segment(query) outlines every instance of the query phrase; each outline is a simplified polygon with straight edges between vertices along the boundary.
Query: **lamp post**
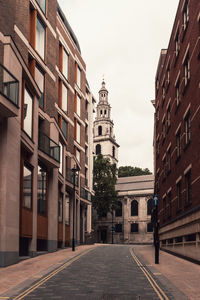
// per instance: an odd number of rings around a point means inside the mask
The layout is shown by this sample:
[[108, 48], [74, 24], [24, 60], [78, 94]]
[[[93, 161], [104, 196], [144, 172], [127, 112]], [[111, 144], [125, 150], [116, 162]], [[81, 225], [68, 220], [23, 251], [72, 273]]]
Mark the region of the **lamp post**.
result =
[[74, 165], [73, 169], [72, 167], [73, 177], [73, 185], [74, 189], [73, 208], [73, 228], [72, 243], [72, 251], [75, 251], [75, 210], [76, 196], [76, 192], [75, 183], [76, 173], [80, 171], [80, 168], [78, 166]]

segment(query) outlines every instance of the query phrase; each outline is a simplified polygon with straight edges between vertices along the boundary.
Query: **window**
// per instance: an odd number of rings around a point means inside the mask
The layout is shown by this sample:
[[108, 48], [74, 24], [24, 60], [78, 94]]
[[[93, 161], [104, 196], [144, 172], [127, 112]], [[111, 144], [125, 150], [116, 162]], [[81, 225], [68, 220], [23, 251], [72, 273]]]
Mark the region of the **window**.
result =
[[163, 166], [163, 179], [167, 178], [166, 177], [166, 172], [167, 174], [166, 169], [166, 154], [162, 162]]
[[103, 111], [101, 109], [100, 111], [100, 117], [104, 116], [103, 115]]
[[23, 128], [26, 133], [32, 138], [32, 134], [33, 118], [33, 99], [31, 95], [27, 89], [25, 87], [24, 98], [24, 121]]
[[96, 155], [101, 154], [101, 146], [102, 145], [98, 144], [96, 146]]
[[101, 136], [102, 134], [102, 126], [98, 126], [98, 135]]
[[76, 151], [76, 157], [78, 161], [79, 163], [80, 161], [80, 152], [77, 148]]
[[131, 226], [131, 232], [134, 233], [132, 232], [137, 233], [139, 232], [138, 223], [132, 223]]
[[47, 174], [45, 170], [39, 165], [38, 166], [38, 187], [37, 192], [38, 210], [38, 214], [45, 215], [46, 215], [47, 203], [47, 195], [46, 191], [47, 185]]
[[115, 216], [117, 217], [121, 217], [122, 215], [122, 205], [121, 201], [118, 201], [117, 203], [117, 207], [115, 211]]
[[77, 84], [80, 89], [81, 89], [81, 71], [79, 67], [77, 65]]
[[69, 57], [67, 53], [64, 49], [63, 47], [63, 67], [62, 65], [63, 69], [62, 67], [62, 72], [66, 79], [68, 79], [68, 63]]
[[167, 71], [167, 79], [166, 86], [168, 89], [170, 82], [170, 64], [168, 64]]
[[80, 145], [81, 140], [80, 142], [81, 132], [81, 126], [77, 121], [76, 126], [76, 140]]
[[59, 171], [62, 175], [63, 173], [63, 146], [59, 141], [60, 153], [60, 164]]
[[135, 200], [134, 199], [131, 203], [131, 216], [138, 216], [138, 202]]
[[42, 23], [39, 18], [37, 18], [36, 29], [36, 43], [35, 48], [36, 50], [39, 54], [44, 61], [45, 55], [45, 28], [43, 24]]
[[38, 3], [40, 7], [44, 13], [45, 15], [46, 11], [46, 0], [37, 0]]
[[164, 81], [162, 88], [162, 96], [163, 102], [165, 100], [166, 92], [165, 87], [165, 83]]
[[147, 232], [153, 232], [153, 223], [147, 223]]
[[172, 214], [172, 200], [171, 193], [172, 192], [168, 193], [168, 198], [169, 210], [168, 217], [171, 218]]
[[66, 112], [67, 112], [68, 100], [68, 90], [64, 84], [62, 84], [62, 110]]
[[28, 166], [24, 165], [23, 172], [23, 207], [25, 208], [32, 209], [32, 171]]
[[191, 187], [191, 171], [190, 171], [186, 173], [185, 178], [186, 192], [186, 196], [185, 201], [186, 205], [191, 203], [192, 202]]
[[171, 169], [171, 148], [170, 148], [167, 153], [167, 168], [168, 166], [167, 172], [170, 173]]
[[44, 92], [45, 86], [45, 75], [43, 71], [42, 73], [42, 71], [36, 64], [35, 71], [35, 80], [41, 92], [41, 97], [39, 101], [39, 106], [42, 108], [44, 108], [44, 94], [45, 90]]
[[185, 88], [189, 82], [190, 78], [190, 67], [189, 56], [189, 52], [186, 56], [184, 63], [184, 67], [185, 81]]
[[115, 224], [115, 232], [120, 233], [122, 232], [122, 224]]
[[68, 134], [68, 125], [66, 121], [62, 118], [62, 130], [63, 134], [67, 140]]
[[79, 116], [81, 115], [81, 98], [78, 94], [77, 96], [76, 100], [77, 98], [77, 102], [76, 105], [77, 103], [76, 107], [76, 111]]
[[177, 210], [180, 210], [182, 207], [182, 199], [181, 186], [181, 182], [180, 180], [177, 184]]
[[176, 94], [176, 102], [177, 108], [179, 106], [180, 102], [180, 78], [177, 82], [175, 87], [176, 91], [175, 90]]
[[189, 143], [191, 139], [191, 132], [190, 119], [190, 115], [189, 112], [185, 118], [184, 122], [185, 128], [185, 145], [189, 144]]
[[58, 221], [61, 222], [63, 221], [63, 195], [60, 191], [59, 195], [58, 210]]
[[151, 197], [149, 200], [148, 198], [147, 205], [147, 215], [151, 215], [152, 210], [153, 206], [153, 201]]
[[163, 200], [163, 221], [167, 220], [166, 219], [166, 197], [164, 197]]
[[69, 194], [66, 193], [65, 200], [65, 224], [68, 225], [69, 225], [70, 218], [69, 220], [70, 217], [69, 208]]
[[107, 110], [104, 110], [104, 114], [106, 117], [107, 113]]
[[112, 150], [112, 155], [114, 159], [115, 157], [115, 147], [113, 145]]
[[181, 154], [181, 134], [180, 129], [176, 135], [176, 140], [177, 154], [177, 158], [179, 158]]
[[176, 58], [179, 54], [180, 50], [180, 38], [179, 29], [178, 29], [176, 34], [175, 41], [175, 50]]
[[185, 30], [187, 27], [189, 20], [189, 9], [188, 0], [186, 0], [185, 3], [183, 10], [183, 29]]
[[171, 109], [170, 104], [167, 109], [167, 131], [168, 131], [171, 125]]
[[162, 125], [162, 136], [164, 140], [166, 136], [166, 121], [164, 118]]

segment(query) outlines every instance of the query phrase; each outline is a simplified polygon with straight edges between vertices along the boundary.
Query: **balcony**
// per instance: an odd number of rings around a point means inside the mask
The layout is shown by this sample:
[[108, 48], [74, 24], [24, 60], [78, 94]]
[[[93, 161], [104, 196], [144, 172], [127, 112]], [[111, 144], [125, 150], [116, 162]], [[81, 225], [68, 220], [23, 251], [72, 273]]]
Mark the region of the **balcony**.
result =
[[16, 117], [18, 114], [19, 106], [18, 108], [19, 100], [19, 82], [4, 66], [0, 64], [0, 116], [3, 117]]
[[87, 200], [91, 202], [91, 193], [86, 190], [85, 189], [81, 187], [80, 192], [80, 197]]
[[[39, 153], [45, 161], [45, 163], [52, 165], [54, 167], [59, 167], [60, 159], [60, 148], [58, 144], [57, 144], [46, 135], [44, 133], [40, 132], [39, 131], [38, 148], [38, 149], [48, 156], [48, 157], [45, 156], [40, 153]], [[55, 162], [56, 160], [56, 164]]]
[[[74, 184], [73, 171], [71, 169], [67, 168], [66, 169], [66, 180], [72, 184]], [[75, 186], [79, 187], [78, 186], [78, 174], [75, 174]]]

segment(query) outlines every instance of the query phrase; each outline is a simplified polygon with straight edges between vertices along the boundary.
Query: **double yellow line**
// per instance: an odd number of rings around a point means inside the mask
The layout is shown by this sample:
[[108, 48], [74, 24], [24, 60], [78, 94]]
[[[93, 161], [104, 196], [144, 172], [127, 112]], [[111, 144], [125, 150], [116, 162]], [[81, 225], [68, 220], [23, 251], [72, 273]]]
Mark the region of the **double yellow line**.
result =
[[142, 271], [150, 283], [152, 287], [156, 293], [158, 295], [159, 299], [163, 300], [166, 299], [164, 300], [169, 300], [169, 299], [164, 292], [158, 285], [146, 268], [143, 266], [139, 260], [135, 255], [132, 249], [130, 249], [130, 252], [134, 260], [139, 267]]
[[[20, 294], [14, 298], [12, 299], [14, 300], [18, 300], [22, 299], [36, 289], [50, 279], [73, 263], [73, 262], [77, 260], [82, 256], [95, 249], [93, 248], [94, 249], [90, 249], [71, 259], [71, 260], [65, 263], [60, 267], [55, 270], [45, 277]], [[5, 299], [10, 299], [6, 297]]]

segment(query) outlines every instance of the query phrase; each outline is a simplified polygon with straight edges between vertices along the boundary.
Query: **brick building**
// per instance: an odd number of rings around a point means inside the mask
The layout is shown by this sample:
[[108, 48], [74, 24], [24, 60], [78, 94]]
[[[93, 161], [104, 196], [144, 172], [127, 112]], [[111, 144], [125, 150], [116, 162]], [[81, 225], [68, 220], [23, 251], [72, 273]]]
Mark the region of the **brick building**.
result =
[[153, 101], [155, 108], [154, 137], [155, 185], [155, 192], [159, 197], [159, 211], [158, 216], [160, 224], [159, 234], [160, 238], [161, 248], [171, 251], [183, 256], [200, 261], [200, 161], [199, 157], [200, 149], [199, 135], [200, 131], [200, 103], [199, 105], [200, 94], [200, 2], [192, 0], [180, 0], [177, 11], [169, 43], [168, 48], [161, 51], [156, 75], [155, 94], [155, 101]]
[[[91, 136], [93, 127], [91, 115], [93, 111], [94, 100], [86, 79], [86, 66], [81, 54], [79, 43], [65, 16], [56, 0], [10, 0], [6, 1], [0, 0], [0, 150], [0, 266], [5, 266], [17, 262], [20, 256], [35, 256], [40, 251], [53, 251], [71, 244], [73, 235], [72, 228], [74, 224], [74, 236], [77, 243], [84, 243], [91, 231], [91, 208], [92, 174], [93, 163], [92, 156]], [[74, 165], [78, 168], [80, 172], [73, 172]], [[74, 222], [73, 221], [73, 204], [74, 206]]]

